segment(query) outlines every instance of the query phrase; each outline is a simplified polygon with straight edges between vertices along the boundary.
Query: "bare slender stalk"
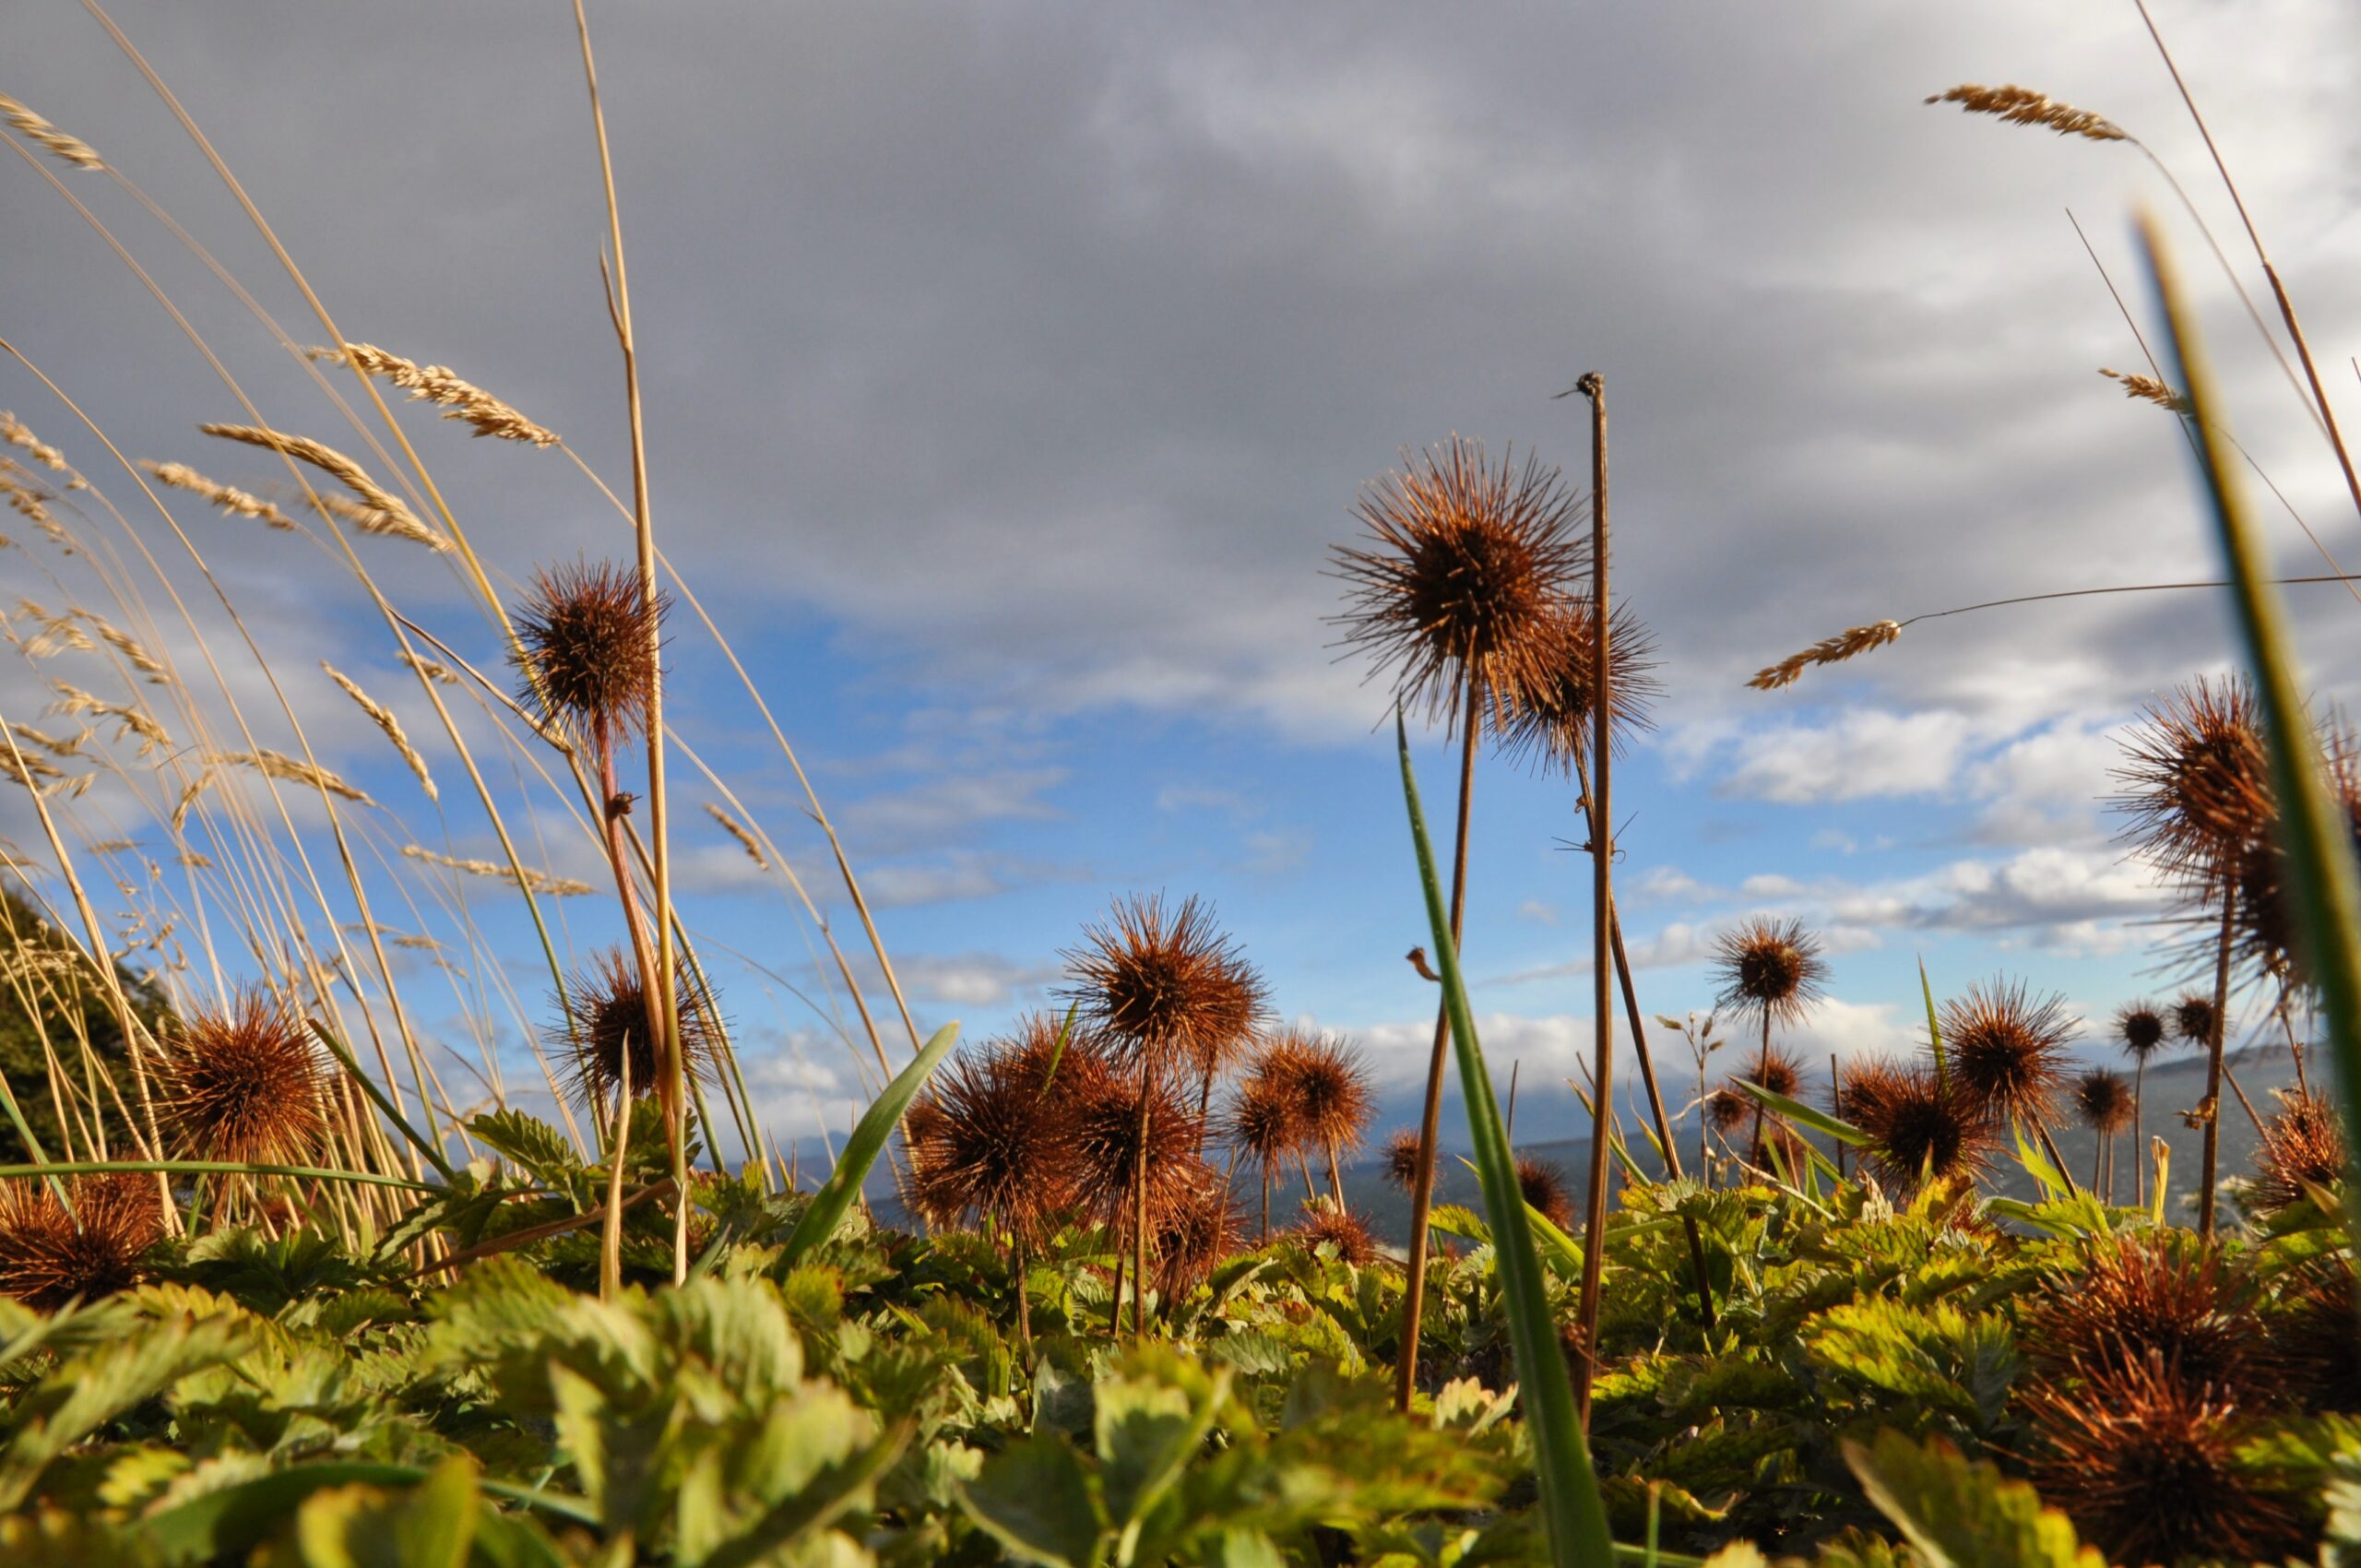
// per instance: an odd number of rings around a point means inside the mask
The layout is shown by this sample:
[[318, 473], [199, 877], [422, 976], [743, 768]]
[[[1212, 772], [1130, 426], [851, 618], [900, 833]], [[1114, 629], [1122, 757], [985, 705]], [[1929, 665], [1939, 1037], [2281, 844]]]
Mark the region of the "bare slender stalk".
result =
[[[1407, 1275], [1396, 1360], [1395, 1399], [1397, 1408], [1407, 1412], [1415, 1386], [1429, 1252], [1429, 1226], [1440, 1127], [1442, 1079], [1450, 1037], [1447, 1006], [1439, 1002], [1422, 1113], [1419, 1151], [1414, 1178]], [[1466, 875], [1473, 772], [1482, 719], [1482, 678], [1471, 665], [1462, 697], [1462, 745], [1450, 911], [1451, 934], [1455, 946], [1462, 935]]]
[[1576, 383], [1592, 407], [1592, 618], [1593, 646], [1591, 835], [1594, 877], [1593, 920], [1594, 1039], [1592, 1142], [1573, 1372], [1575, 1410], [1586, 1431], [1595, 1372], [1608, 1218], [1609, 1113], [1612, 1101], [1613, 1041], [1612, 952], [1612, 782], [1609, 564], [1608, 414], [1602, 376], [1593, 371]]
[[600, 1299], [611, 1302], [621, 1294], [621, 1253], [624, 1206], [623, 1194], [632, 1101], [632, 1085], [630, 1079], [630, 1052], [627, 1049], [620, 1052], [618, 1092], [612, 1134], [609, 1141], [610, 1174], [601, 1240], [600, 1268]]
[[670, 918], [670, 866], [662, 696], [660, 623], [656, 612], [659, 595], [645, 443], [644, 420], [623, 239], [611, 159], [583, 0], [575, 0], [575, 12], [606, 199], [612, 265], [610, 311], [623, 364], [632, 458], [637, 565], [655, 672], [648, 695], [647, 743], [648, 837], [654, 867], [655, 965], [650, 980], [662, 1022], [656, 1043], [660, 1099], [670, 1141], [675, 1183], [674, 1284], [686, 1281], [689, 1209], [684, 1120], [685, 1065], [682, 1056], [675, 978], [677, 960]]
[[2215, 1233], [2215, 1202], [2221, 1113], [2220, 1096], [2225, 1067], [2224, 1050], [2237, 888], [2234, 880], [2225, 879], [2222, 913], [2216, 956], [2212, 1024], [2208, 1044], [2207, 1117], [2202, 1134], [2199, 1203], [2200, 1236], [2209, 1239]]

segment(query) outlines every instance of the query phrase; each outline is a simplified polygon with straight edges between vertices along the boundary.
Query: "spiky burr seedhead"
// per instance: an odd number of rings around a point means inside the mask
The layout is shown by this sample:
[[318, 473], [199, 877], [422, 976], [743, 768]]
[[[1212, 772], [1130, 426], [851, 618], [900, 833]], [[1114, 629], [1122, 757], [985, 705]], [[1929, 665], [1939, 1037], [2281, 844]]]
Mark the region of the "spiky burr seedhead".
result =
[[2321, 1095], [2300, 1089], [2283, 1093], [2283, 1107], [2266, 1123], [2256, 1154], [2255, 1202], [2264, 1215], [2276, 1214], [2303, 1200], [2311, 1187], [2331, 1192], [2347, 1172], [2347, 1146], [2342, 1120], [2332, 1103]]
[[1583, 509], [1557, 470], [1528, 457], [1520, 469], [1510, 452], [1496, 468], [1477, 443], [1455, 437], [1423, 454], [1405, 454], [1404, 468], [1367, 488], [1354, 510], [1365, 529], [1359, 542], [1335, 551], [1335, 573], [1346, 585], [1346, 610], [1337, 619], [1346, 647], [1371, 655], [1378, 673], [1391, 677], [1398, 703], [1430, 717], [1454, 714], [1470, 682], [1496, 717], [1505, 719], [1513, 690], [1539, 690], [1549, 675], [1548, 624], [1589, 567], [1586, 540], [1575, 527]]
[[[1543, 628], [1542, 672], [1510, 689], [1497, 744], [1503, 754], [1562, 775], [1574, 776], [1578, 760], [1586, 766], [1595, 742], [1595, 640], [1590, 605], [1571, 600], [1552, 610]], [[1652, 672], [1656, 668], [1655, 637], [1627, 603], [1618, 603], [1609, 620], [1609, 742], [1615, 756], [1620, 757], [1633, 736], [1653, 728], [1651, 707], [1664, 688]]]
[[518, 647], [511, 655], [522, 679], [521, 695], [526, 706], [552, 729], [595, 748], [611, 747], [643, 731], [659, 677], [657, 639], [667, 604], [660, 594], [652, 604], [643, 595], [636, 570], [607, 562], [578, 562], [541, 570], [514, 617]]
[[1880, 1180], [1898, 1190], [1914, 1190], [1923, 1176], [1937, 1181], [1958, 1176], [1973, 1181], [1987, 1166], [1999, 1141], [1999, 1128], [1987, 1106], [1927, 1064], [1898, 1069], [1864, 1110], [1857, 1125], [1875, 1140], [1865, 1161]]
[[1388, 1183], [1406, 1193], [1415, 1181], [1421, 1146], [1419, 1132], [1414, 1128], [1405, 1127], [1397, 1129], [1388, 1135], [1382, 1153], [1383, 1175]]
[[2239, 677], [2224, 680], [2197, 679], [2149, 706], [2123, 742], [2124, 756], [2114, 774], [2125, 791], [2111, 802], [2126, 818], [2125, 837], [2140, 853], [2169, 874], [2192, 878], [2201, 893], [2215, 889], [2236, 850], [2267, 832], [2272, 802], [2268, 758], [2261, 738], [2256, 697], [2248, 681]]
[[2085, 1125], [2105, 1135], [2125, 1131], [2131, 1124], [2133, 1111], [2131, 1086], [2118, 1074], [2105, 1068], [2091, 1068], [2081, 1074], [2073, 1081], [2071, 1098], [2076, 1117]]
[[0, 1292], [39, 1312], [55, 1312], [74, 1301], [92, 1301], [131, 1288], [141, 1278], [141, 1254], [161, 1238], [160, 1194], [154, 1175], [116, 1172], [67, 1178], [71, 1214], [45, 1182], [23, 1179], [0, 1184]]
[[301, 1164], [313, 1152], [327, 1123], [329, 1073], [326, 1061], [292, 1006], [259, 989], [242, 992], [222, 1010], [193, 1012], [178, 1028], [165, 1033], [156, 1069], [159, 1118], [173, 1148], [185, 1158], [258, 1163]]
[[1352, 1211], [1325, 1200], [1312, 1206], [1299, 1223], [1285, 1234], [1309, 1251], [1316, 1251], [1323, 1245], [1333, 1247], [1338, 1259], [1357, 1268], [1371, 1266], [1381, 1255], [1377, 1239], [1365, 1219]]
[[1120, 898], [1104, 922], [1086, 927], [1081, 945], [1063, 954], [1074, 982], [1068, 992], [1085, 1021], [1117, 1059], [1159, 1075], [1185, 1064], [1208, 1077], [1235, 1060], [1251, 1043], [1266, 1004], [1264, 984], [1233, 941], [1216, 927], [1212, 909], [1193, 897], [1169, 908], [1160, 895]]
[[2061, 1089], [2074, 1024], [2059, 996], [2033, 996], [2023, 982], [1999, 979], [1972, 984], [1965, 995], [1944, 1004], [1940, 1018], [1952, 1075], [1965, 1091], [2000, 1116], [2045, 1117]]
[[1529, 1207], [1563, 1230], [1572, 1225], [1572, 1205], [1563, 1170], [1556, 1163], [1523, 1155], [1515, 1161], [1515, 1175], [1523, 1200]]
[[967, 1219], [987, 1220], [1002, 1229], [1037, 1241], [1074, 1201], [1077, 1136], [1060, 1082], [1066, 1058], [1058, 1051], [1059, 1018], [1036, 1014], [1019, 1021], [1014, 1031], [971, 1054], [962, 1053], [938, 1072], [926, 1099], [930, 1111], [910, 1124], [911, 1201], [934, 1224], [946, 1227]]
[[2119, 1008], [2114, 1017], [2114, 1034], [2124, 1051], [2138, 1061], [2143, 1062], [2163, 1045], [2168, 1030], [2168, 1024], [2163, 1013], [2152, 1003], [2142, 1001], [2128, 1004]]
[[2019, 1342], [2037, 1373], [2061, 1382], [2108, 1371], [2131, 1372], [2157, 1353], [2182, 1381], [2251, 1404], [2275, 1396], [2283, 1375], [2259, 1313], [2261, 1299], [2252, 1277], [2228, 1262], [2218, 1243], [2201, 1241], [2189, 1233], [2165, 1229], [2094, 1241], [2082, 1265], [2060, 1268], [2045, 1278]]
[[[620, 947], [597, 950], [584, 967], [570, 976], [554, 1035], [568, 1062], [572, 1087], [580, 1104], [602, 1104], [620, 1090], [627, 1064], [631, 1092], [635, 1099], [658, 1092], [659, 1074], [656, 1035], [649, 1026], [646, 989], [637, 964]], [[676, 978], [678, 1024], [684, 1074], [702, 1078], [717, 1050], [718, 1020], [712, 999], [684, 971]]]
[[1800, 1020], [1821, 995], [1827, 972], [1820, 941], [1799, 921], [1755, 917], [1715, 937], [1714, 971], [1722, 987], [1715, 1007], [1788, 1026]]
[[1292, 1101], [1303, 1138], [1311, 1148], [1345, 1154], [1359, 1148], [1375, 1109], [1375, 1099], [1362, 1054], [1340, 1037], [1291, 1028], [1278, 1033], [1266, 1046], [1260, 1069], [1282, 1087]]

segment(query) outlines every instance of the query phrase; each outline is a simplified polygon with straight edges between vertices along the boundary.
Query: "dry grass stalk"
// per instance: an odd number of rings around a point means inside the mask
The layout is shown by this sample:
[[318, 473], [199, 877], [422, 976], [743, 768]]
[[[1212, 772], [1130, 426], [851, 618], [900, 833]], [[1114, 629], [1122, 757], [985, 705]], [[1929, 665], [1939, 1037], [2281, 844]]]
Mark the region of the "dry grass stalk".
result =
[[202, 772], [184, 787], [170, 818], [171, 830], [176, 835], [182, 831], [190, 810], [197, 799], [211, 782], [210, 772]]
[[[500, 879], [516, 885], [517, 877], [509, 868], [486, 861], [446, 856], [416, 845], [407, 845], [399, 851], [404, 857], [472, 875]], [[526, 869], [523, 873], [528, 891], [559, 897], [587, 895], [595, 890], [589, 884]]]
[[1890, 618], [1848, 629], [1757, 672], [1747, 683], [1752, 690], [1777, 690], [1792, 684], [1806, 667], [1839, 663], [1897, 640], [1903, 626]]
[[323, 659], [320, 666], [338, 685], [377, 726], [399, 753], [407, 765], [417, 778], [430, 801], [439, 801], [439, 793], [424, 761], [405, 734], [397, 717], [387, 708], [372, 698], [351, 679]]
[[1966, 113], [1991, 114], [2011, 124], [2046, 125], [2062, 135], [2077, 136], [2098, 141], [2126, 141], [2131, 139], [2122, 128], [2100, 115], [2053, 100], [2035, 90], [2012, 84], [1994, 88], [1969, 82], [1925, 99], [1926, 103], [1957, 102]]
[[334, 505], [332, 498], [322, 498], [322, 507], [369, 531], [401, 537], [442, 552], [450, 549], [448, 542], [420, 520], [401, 498], [380, 485], [356, 462], [338, 451], [312, 439], [263, 427], [219, 423], [200, 424], [201, 434], [271, 450], [310, 464], [335, 478], [364, 504], [365, 512], [348, 515]]
[[[36, 461], [53, 470], [72, 472], [61, 450], [43, 443], [11, 411], [0, 410], [0, 439], [30, 453]], [[5, 98], [0, 98], [0, 103], [8, 102]]]
[[118, 720], [117, 737], [129, 732], [140, 739], [139, 754], [144, 757], [151, 749], [172, 750], [174, 742], [158, 720], [141, 709], [108, 701], [64, 682], [53, 682], [52, 688], [59, 694], [59, 701], [52, 705], [50, 711], [74, 717], [95, 717]]
[[230, 485], [219, 483], [184, 464], [142, 459], [138, 465], [162, 484], [194, 493], [231, 515], [255, 518], [279, 531], [293, 531], [297, 524], [268, 501]]
[[61, 130], [18, 100], [0, 93], [0, 120], [4, 120], [16, 131], [69, 164], [90, 171], [103, 171], [107, 166], [93, 148]]
[[2187, 398], [2156, 378], [2133, 373], [2122, 373], [2110, 368], [2102, 368], [2098, 374], [2120, 383], [2128, 398], [2148, 401], [2179, 415], [2191, 415], [2194, 410]]
[[751, 832], [720, 806], [712, 802], [706, 802], [705, 809], [744, 850], [759, 871], [768, 869], [768, 862]]
[[199, 852], [184, 851], [175, 857], [176, 863], [185, 868], [203, 870], [214, 869], [215, 863], [210, 858]]
[[219, 765], [251, 766], [269, 777], [303, 783], [348, 801], [365, 805], [376, 804], [366, 793], [332, 772], [279, 752], [266, 748], [251, 753], [219, 754], [210, 760]]
[[446, 366], [421, 365], [367, 343], [346, 343], [341, 349], [315, 348], [306, 350], [312, 359], [352, 366], [366, 374], [381, 377], [410, 392], [413, 400], [425, 400], [446, 409], [444, 418], [469, 422], [477, 435], [527, 443], [541, 449], [561, 444], [562, 438], [486, 391], [464, 380]]

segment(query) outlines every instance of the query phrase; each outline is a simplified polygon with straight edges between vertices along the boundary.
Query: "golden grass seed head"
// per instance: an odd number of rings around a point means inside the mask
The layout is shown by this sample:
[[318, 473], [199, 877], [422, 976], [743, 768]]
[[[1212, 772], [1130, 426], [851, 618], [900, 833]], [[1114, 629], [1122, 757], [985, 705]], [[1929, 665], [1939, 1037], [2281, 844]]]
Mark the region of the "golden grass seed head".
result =
[[2047, 95], [2014, 84], [1994, 87], [1967, 82], [1924, 99], [1927, 105], [1955, 101], [1964, 112], [1996, 116], [2008, 123], [2046, 126], [2058, 133], [2100, 141], [2130, 140], [2124, 129], [2100, 115], [2051, 99]]
[[1366, 489], [1353, 511], [1365, 529], [1359, 542], [1334, 550], [1335, 574], [1346, 584], [1342, 643], [1372, 657], [1378, 672], [1391, 675], [1397, 702], [1433, 717], [1457, 713], [1470, 683], [1496, 716], [1506, 717], [1511, 692], [1542, 689], [1549, 674], [1549, 627], [1588, 563], [1587, 541], [1575, 526], [1584, 509], [1557, 470], [1529, 457], [1520, 469], [1511, 452], [1495, 467], [1477, 442], [1453, 438], [1420, 455], [1405, 454], [1404, 467]]
[[239, 992], [225, 1009], [193, 1012], [162, 1039], [156, 1071], [159, 1117], [176, 1152], [185, 1158], [242, 1162], [300, 1164], [314, 1151], [327, 1124], [329, 1075], [326, 1063], [294, 1008], [258, 988]]
[[[1777, 690], [1793, 684], [1807, 667], [1841, 663], [1897, 640], [1903, 629], [1902, 624], [1888, 618], [1846, 629], [1758, 671], [1747, 683], [1750, 689]], [[1612, 638], [1610, 635], [1610, 659], [1612, 662]]]
[[660, 594], [651, 604], [634, 568], [608, 562], [578, 562], [542, 570], [515, 617], [520, 652], [513, 658], [524, 678], [523, 700], [546, 724], [599, 750], [643, 733], [659, 677], [658, 642], [666, 605]]

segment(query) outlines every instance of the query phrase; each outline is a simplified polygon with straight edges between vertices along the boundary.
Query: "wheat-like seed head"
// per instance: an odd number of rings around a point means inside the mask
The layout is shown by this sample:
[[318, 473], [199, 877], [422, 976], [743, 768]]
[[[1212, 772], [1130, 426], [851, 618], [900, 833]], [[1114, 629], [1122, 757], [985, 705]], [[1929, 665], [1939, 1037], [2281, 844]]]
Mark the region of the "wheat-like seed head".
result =
[[279, 531], [293, 531], [298, 525], [272, 504], [240, 489], [214, 481], [184, 464], [141, 459], [138, 465], [162, 484], [194, 493], [231, 515], [254, 518]]
[[2012, 84], [1994, 88], [1970, 82], [1926, 98], [1925, 103], [1958, 102], [1966, 113], [1994, 115], [2011, 124], [2045, 125], [2059, 133], [2099, 141], [2131, 140], [2126, 131], [2100, 115], [2052, 100], [2044, 94]]
[[151, 750], [169, 752], [175, 749], [171, 736], [154, 718], [139, 708], [107, 701], [65, 682], [52, 682], [52, 689], [59, 693], [59, 700], [52, 705], [48, 711], [76, 717], [87, 716], [116, 719], [118, 723], [117, 738], [125, 733], [136, 735], [140, 741], [139, 754], [146, 757]]
[[401, 755], [421, 784], [430, 801], [439, 801], [439, 793], [424, 761], [407, 737], [396, 715], [371, 697], [351, 679], [323, 659], [321, 667], [336, 683], [376, 725]]
[[768, 862], [751, 831], [717, 803], [706, 802], [705, 809], [716, 821], [742, 848], [758, 870], [768, 870]]
[[2194, 415], [2193, 406], [2186, 397], [2156, 378], [2133, 373], [2122, 373], [2110, 368], [2102, 368], [2098, 374], [2118, 382], [2128, 398], [2147, 401], [2183, 416]]
[[338, 451], [310, 438], [262, 427], [220, 423], [200, 424], [201, 434], [275, 451], [319, 469], [345, 485], [366, 506], [365, 514], [335, 505], [340, 498], [320, 497], [318, 504], [322, 510], [353, 522], [364, 530], [401, 537], [440, 552], [450, 550], [450, 543], [419, 519], [405, 501], [375, 481], [360, 464]]
[[268, 777], [301, 783], [358, 804], [374, 806], [376, 802], [366, 793], [330, 770], [266, 747], [252, 753], [219, 754], [208, 759], [216, 765], [252, 767]]
[[164, 665], [126, 633], [88, 610], [77, 612], [100, 636], [139, 672], [148, 677], [153, 683], [165, 683], [168, 673]]
[[[42, 442], [11, 411], [0, 410], [0, 439], [30, 453], [36, 461], [52, 469], [71, 472], [70, 467], [60, 450]], [[5, 98], [0, 98], [0, 105], [8, 102]]]
[[428, 401], [447, 410], [444, 417], [469, 423], [477, 435], [521, 442], [543, 448], [561, 444], [562, 437], [527, 418], [513, 407], [463, 379], [446, 366], [421, 365], [367, 343], [346, 343], [341, 349], [314, 348], [305, 350], [313, 359], [349, 365], [369, 375], [381, 377], [410, 392], [412, 399]]
[[1839, 663], [1897, 640], [1903, 627], [1899, 622], [1888, 619], [1853, 627], [1833, 636], [1757, 672], [1747, 683], [1753, 690], [1777, 690], [1792, 684], [1806, 667]]
[[[517, 878], [509, 867], [486, 861], [448, 856], [414, 844], [404, 846], [399, 852], [406, 858], [471, 875], [500, 879], [516, 885]], [[525, 868], [525, 885], [528, 891], [557, 897], [582, 896], [596, 891], [590, 884]]]
[[65, 133], [16, 99], [0, 93], [0, 118], [21, 135], [72, 165], [90, 171], [102, 171], [107, 167], [98, 153], [86, 143]]
[[459, 676], [445, 666], [404, 649], [397, 655], [403, 664], [427, 679], [445, 685], [459, 684]]

